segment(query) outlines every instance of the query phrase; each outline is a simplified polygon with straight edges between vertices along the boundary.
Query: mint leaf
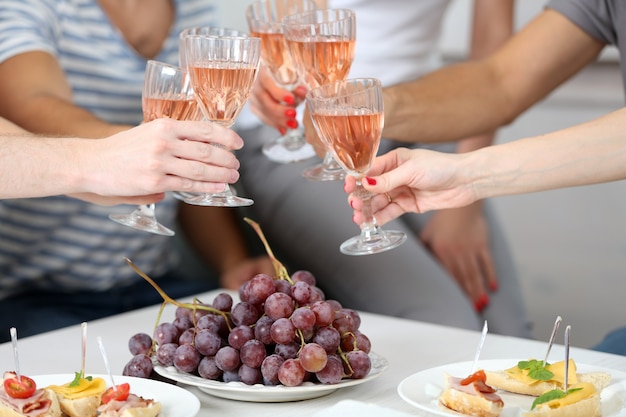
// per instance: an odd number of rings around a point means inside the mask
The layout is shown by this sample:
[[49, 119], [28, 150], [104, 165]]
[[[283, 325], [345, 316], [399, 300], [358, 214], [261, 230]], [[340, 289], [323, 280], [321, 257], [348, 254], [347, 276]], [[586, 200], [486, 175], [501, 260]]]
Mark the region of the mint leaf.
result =
[[[536, 380], [547, 381], [551, 380], [554, 377], [554, 373], [546, 369], [547, 368], [543, 365], [543, 361], [533, 359], [528, 361], [522, 361], [518, 362], [518, 368], [524, 370], [528, 370], [528, 376]], [[549, 365], [546, 361], [546, 366]]]
[[531, 411], [538, 405], [557, 399], [563, 398], [571, 393], [582, 390], [582, 388], [573, 388], [565, 392], [561, 390], [557, 389], [548, 391], [535, 399], [531, 407]]

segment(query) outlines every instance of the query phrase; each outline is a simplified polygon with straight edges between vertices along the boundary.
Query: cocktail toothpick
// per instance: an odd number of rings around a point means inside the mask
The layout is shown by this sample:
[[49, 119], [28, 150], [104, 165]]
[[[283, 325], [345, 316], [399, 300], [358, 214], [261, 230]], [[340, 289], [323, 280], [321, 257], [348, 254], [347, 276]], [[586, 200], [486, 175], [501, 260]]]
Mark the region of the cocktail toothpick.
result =
[[568, 392], [569, 362], [570, 339], [571, 326], [569, 324], [565, 330], [564, 338], [565, 354], [565, 369], [564, 392], [566, 393]]
[[15, 372], [17, 376], [18, 381], [21, 381], [21, 375], [19, 367], [19, 361], [17, 345], [17, 331], [15, 327], [11, 327], [10, 330], [10, 334], [12, 342], [14, 358], [15, 366]]
[[107, 371], [109, 377], [114, 390], [116, 390], [116, 386], [108, 359], [102, 339], [99, 335], [97, 339], [100, 351], [104, 361], [105, 367]]
[[82, 337], [81, 346], [82, 344], [81, 355], [81, 377], [85, 376], [86, 351], [87, 339], [87, 324], [88, 323], [85, 322], [81, 323]]
[[487, 320], [485, 320], [482, 331], [481, 338], [477, 347], [472, 368], [470, 375], [475, 373], [476, 371], [477, 366], [479, 357], [487, 334], [488, 330]]
[[550, 339], [549, 339], [547, 351], [543, 361], [542, 366], [545, 367], [547, 360], [553, 344], [554, 342], [555, 337], [559, 327], [562, 320], [561, 316], [557, 316], [554, 325]]

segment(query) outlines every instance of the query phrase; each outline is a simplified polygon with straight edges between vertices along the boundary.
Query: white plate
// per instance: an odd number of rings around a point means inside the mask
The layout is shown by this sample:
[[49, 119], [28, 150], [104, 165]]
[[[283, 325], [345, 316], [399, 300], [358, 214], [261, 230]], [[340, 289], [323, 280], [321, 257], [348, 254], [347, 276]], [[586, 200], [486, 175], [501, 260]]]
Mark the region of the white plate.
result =
[[[441, 406], [437, 400], [443, 390], [444, 374], [461, 377], [470, 374], [473, 362], [469, 361], [436, 367], [419, 372], [404, 379], [398, 386], [398, 392], [401, 398], [410, 404], [424, 411], [441, 416], [459, 416], [460, 414]], [[610, 385], [601, 392], [601, 409], [603, 417], [626, 417], [626, 373], [605, 368], [577, 363], [577, 372], [606, 372], [611, 374], [612, 378]], [[505, 392], [500, 390], [498, 394], [503, 400], [505, 405], [499, 417], [520, 417], [522, 410], [529, 410], [535, 397]], [[506, 360], [484, 360], [478, 362], [478, 369], [493, 370], [493, 371], [507, 369], [517, 364], [520, 360], [508, 359]]]
[[345, 379], [336, 384], [325, 384], [306, 382], [299, 386], [289, 387], [281, 385], [275, 386], [266, 386], [261, 384], [249, 385], [239, 382], [230, 382], [226, 383], [202, 378], [188, 373], [180, 372], [175, 367], [165, 367], [158, 365], [154, 366], [155, 371], [165, 377], [186, 384], [198, 387], [201, 391], [218, 397], [242, 401], [257, 402], [288, 402], [315, 398], [327, 395], [339, 389], [361, 384], [378, 377], [388, 366], [387, 360], [374, 352], [370, 352], [372, 367], [368, 376], [362, 379]]
[[[162, 409], [159, 415], [161, 417], [194, 417], [200, 409], [200, 401], [195, 395], [185, 389], [171, 384], [149, 379], [121, 376], [113, 376], [114, 380], [116, 384], [125, 383], [129, 383], [131, 388], [131, 392], [147, 399], [153, 399], [162, 403]], [[40, 389], [50, 385], [61, 385], [74, 380], [75, 374], [54, 374], [52, 375], [44, 375], [32, 377]], [[107, 385], [111, 386], [108, 375], [95, 375], [87, 374], [95, 377], [99, 377], [107, 381]]]

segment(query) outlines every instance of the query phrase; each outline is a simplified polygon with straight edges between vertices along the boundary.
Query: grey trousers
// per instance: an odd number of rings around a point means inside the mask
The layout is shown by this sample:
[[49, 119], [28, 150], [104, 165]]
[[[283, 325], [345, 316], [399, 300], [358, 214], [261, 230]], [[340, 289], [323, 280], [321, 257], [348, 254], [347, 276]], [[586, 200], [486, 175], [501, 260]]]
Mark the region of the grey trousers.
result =
[[261, 227], [278, 259], [286, 265], [290, 274], [302, 268], [313, 272], [326, 297], [338, 300], [346, 307], [377, 313], [480, 331], [484, 320], [488, 320], [490, 333], [502, 334], [531, 338], [531, 327], [526, 313], [516, 270], [505, 240], [487, 201], [485, 207], [490, 233], [490, 242], [499, 281], [499, 291], [490, 294], [490, 305], [479, 315], [452, 277], [448, 274], [417, 237], [429, 215], [408, 214], [383, 226], [388, 229], [403, 230], [408, 236], [407, 241], [398, 248], [379, 254], [363, 256], [348, 256], [341, 253], [338, 248], [344, 240], [359, 233], [359, 227], [352, 222], [352, 210], [348, 204], [342, 181], [328, 182], [311, 181], [302, 177], [301, 172], [320, 161], [316, 159], [292, 164], [278, 164], [267, 159], [260, 149], [264, 142], [278, 135], [276, 129], [264, 127], [238, 131], [245, 143], [244, 148], [236, 153], [241, 162], [238, 191], [255, 200], [248, 213]]

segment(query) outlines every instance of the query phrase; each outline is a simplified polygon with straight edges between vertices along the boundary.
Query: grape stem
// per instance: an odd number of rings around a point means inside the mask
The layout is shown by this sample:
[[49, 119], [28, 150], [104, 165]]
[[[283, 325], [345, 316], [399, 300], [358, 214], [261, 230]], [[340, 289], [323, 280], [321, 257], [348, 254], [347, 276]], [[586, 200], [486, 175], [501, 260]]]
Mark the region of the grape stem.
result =
[[276, 276], [279, 279], [287, 280], [290, 284], [294, 284], [284, 266], [275, 256], [269, 245], [268, 241], [265, 237], [259, 224], [249, 218], [244, 217], [244, 219], [255, 231], [259, 237], [263, 244], [267, 253], [270, 258], [275, 270]]

